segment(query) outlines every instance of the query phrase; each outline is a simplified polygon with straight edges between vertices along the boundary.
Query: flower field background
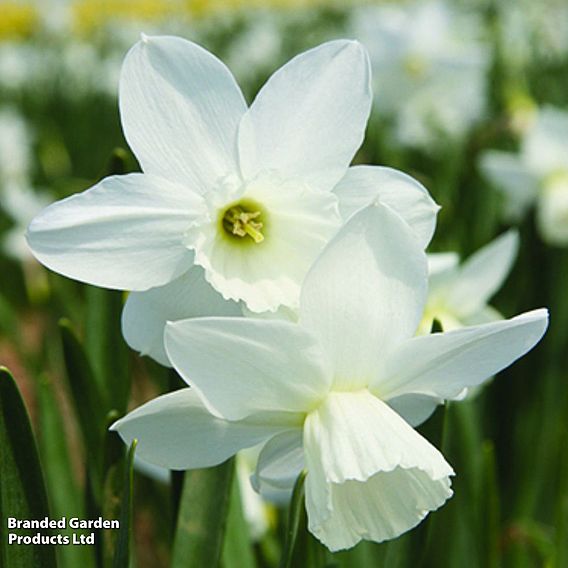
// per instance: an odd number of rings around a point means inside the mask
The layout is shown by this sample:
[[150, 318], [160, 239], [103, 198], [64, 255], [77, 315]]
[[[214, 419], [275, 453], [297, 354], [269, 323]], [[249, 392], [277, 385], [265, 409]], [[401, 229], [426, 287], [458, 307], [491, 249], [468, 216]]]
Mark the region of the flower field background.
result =
[[[467, 0], [451, 2], [321, 2], [305, 0], [131, 1], [52, 0], [0, 3], [0, 365], [0, 514], [4, 534], [7, 516], [24, 518], [65, 517], [121, 519], [120, 531], [102, 531], [95, 546], [48, 546], [8, 547], [2, 533], [0, 557], [7, 567], [191, 566], [220, 565], [225, 568], [292, 567], [568, 567], [568, 129], [568, 6], [560, 1]], [[524, 358], [464, 399], [441, 406], [418, 430], [440, 450], [455, 470], [452, 499], [416, 528], [397, 539], [379, 544], [364, 541], [350, 550], [332, 554], [309, 533], [300, 497], [291, 504], [262, 502], [247, 483], [257, 456], [244, 454], [211, 469], [173, 472], [139, 463], [109, 426], [127, 412], [156, 396], [184, 386], [177, 374], [129, 348], [121, 332], [121, 313], [127, 294], [77, 283], [44, 268], [33, 258], [24, 238], [27, 225], [46, 204], [88, 188], [107, 175], [140, 171], [122, 133], [117, 100], [121, 61], [142, 33], [177, 35], [201, 44], [229, 65], [250, 103], [267, 78], [290, 58], [327, 40], [357, 38], [369, 51], [373, 76], [374, 104], [365, 139], [353, 163], [394, 167], [421, 181], [441, 208], [430, 246], [430, 293], [420, 333], [458, 328], [543, 307], [550, 310], [550, 328], [541, 343]]]

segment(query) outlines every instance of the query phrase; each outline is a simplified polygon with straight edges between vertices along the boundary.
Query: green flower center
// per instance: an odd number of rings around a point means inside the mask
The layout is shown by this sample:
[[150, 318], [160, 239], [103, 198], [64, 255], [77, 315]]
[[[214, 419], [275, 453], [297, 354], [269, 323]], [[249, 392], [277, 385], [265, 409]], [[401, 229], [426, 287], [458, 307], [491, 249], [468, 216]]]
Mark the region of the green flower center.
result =
[[232, 204], [223, 211], [220, 216], [220, 228], [225, 235], [230, 238], [245, 243], [252, 243], [259, 244], [263, 242], [265, 238], [266, 224], [266, 215], [260, 205], [253, 201], [249, 200], [242, 200]]

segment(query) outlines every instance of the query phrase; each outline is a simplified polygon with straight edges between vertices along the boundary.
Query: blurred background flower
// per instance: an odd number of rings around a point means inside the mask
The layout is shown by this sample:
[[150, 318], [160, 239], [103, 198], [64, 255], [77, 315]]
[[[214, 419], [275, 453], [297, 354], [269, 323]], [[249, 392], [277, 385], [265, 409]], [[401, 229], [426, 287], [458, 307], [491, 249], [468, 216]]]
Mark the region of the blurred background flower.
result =
[[483, 41], [484, 31], [478, 14], [462, 10], [443, 0], [362, 7], [353, 12], [350, 31], [363, 42], [370, 52], [372, 61], [377, 111], [381, 116], [394, 119], [394, 135], [400, 144], [430, 148], [442, 137], [460, 138], [481, 118], [486, 106], [486, 91], [490, 58], [489, 46]]
[[568, 245], [568, 112], [549, 106], [538, 111], [533, 121], [523, 132], [519, 153], [487, 150], [481, 157], [481, 168], [492, 183], [504, 193], [505, 202], [503, 208], [504, 217], [513, 222], [519, 221], [532, 203], [536, 202], [538, 229], [543, 239], [551, 244], [563, 246]]

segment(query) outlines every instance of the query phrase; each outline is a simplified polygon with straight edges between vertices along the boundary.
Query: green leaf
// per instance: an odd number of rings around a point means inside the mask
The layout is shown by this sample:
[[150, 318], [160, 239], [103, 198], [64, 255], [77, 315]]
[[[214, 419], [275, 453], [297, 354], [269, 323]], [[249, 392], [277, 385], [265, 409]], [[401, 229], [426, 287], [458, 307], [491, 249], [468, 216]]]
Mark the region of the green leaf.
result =
[[366, 541], [362, 541], [351, 550], [338, 552], [333, 555], [333, 559], [342, 568], [349, 568], [353, 566], [360, 568], [374, 568], [378, 566], [383, 566], [384, 555], [384, 547], [375, 543]]
[[[104, 480], [102, 498], [102, 516], [106, 519], [116, 519], [120, 517], [124, 493], [125, 447], [117, 433], [108, 429], [119, 417], [118, 411], [111, 411], [106, 418], [106, 425], [103, 446], [104, 455], [103, 460], [103, 470]], [[119, 536], [116, 531], [102, 531], [102, 537], [97, 543], [102, 549], [103, 566], [109, 568], [114, 565], [115, 552]]]
[[[9, 517], [20, 519], [42, 519], [50, 516], [44, 480], [35, 441], [27, 412], [16, 384], [10, 372], [2, 367], [0, 371], [0, 477], [2, 482], [0, 486], [0, 513], [3, 534], [6, 529], [6, 524]], [[27, 546], [9, 545], [5, 534], [0, 540], [0, 557], [4, 567], [33, 567], [50, 568], [56, 566], [55, 546]], [[29, 532], [13, 531], [23, 536]], [[46, 530], [41, 534], [49, 534]]]
[[279, 568], [291, 568], [296, 540], [297, 540], [300, 523], [304, 509], [304, 505], [305, 489], [304, 484], [307, 471], [303, 471], [299, 476], [295, 484], [292, 496], [289, 512], [288, 527], [287, 529], [285, 545]]
[[234, 458], [218, 466], [211, 468], [186, 471], [173, 550], [172, 568], [201, 568], [205, 566], [215, 567], [219, 565], [222, 549], [231, 486], [234, 470]]
[[227, 521], [226, 533], [223, 550], [222, 561], [224, 568], [255, 568], [256, 563], [253, 551], [247, 522], [244, 515], [238, 475], [234, 475], [233, 478]]
[[118, 535], [113, 564], [113, 568], [124, 568], [129, 566], [130, 562], [132, 527], [133, 503], [134, 458], [137, 442], [136, 438], [130, 445], [124, 469], [124, 476], [123, 491], [120, 515], [120, 529]]
[[[555, 513], [556, 521], [554, 560], [554, 566], [564, 566], [568, 565], [568, 457], [565, 451], [563, 451], [560, 472], [560, 482], [558, 485], [559, 492], [556, 502], [556, 509]], [[568, 440], [568, 433], [564, 437], [562, 447], [566, 447], [566, 443]]]
[[[55, 397], [53, 386], [46, 377], [42, 377], [39, 382], [38, 394], [39, 410], [39, 432], [38, 439], [41, 457], [43, 462], [52, 511], [55, 518], [68, 517], [85, 518], [84, 505], [81, 494], [73, 473], [66, 442], [66, 433], [63, 427], [61, 409]], [[74, 568], [79, 565], [83, 568], [91, 568], [94, 564], [93, 548], [86, 546], [60, 546], [57, 552], [60, 566], [68, 568]], [[66, 528], [60, 532], [64, 535], [71, 536], [72, 529]]]
[[485, 533], [482, 537], [481, 544], [483, 565], [489, 568], [497, 568], [501, 565], [500, 561], [499, 544], [498, 540], [500, 532], [500, 516], [498, 490], [496, 476], [495, 451], [492, 442], [487, 441], [482, 445], [484, 475], [483, 508], [482, 515], [485, 525]]
[[89, 286], [86, 290], [86, 305], [85, 348], [99, 387], [109, 402], [109, 407], [117, 410], [121, 414], [125, 414], [130, 388], [130, 376], [128, 366], [128, 348], [122, 336], [121, 327], [121, 316], [123, 305], [123, 292]]
[[63, 352], [69, 387], [71, 392], [85, 447], [88, 461], [92, 466], [90, 473], [93, 477], [95, 500], [102, 484], [103, 448], [103, 441], [106, 428], [107, 403], [103, 394], [95, 381], [93, 372], [83, 348], [68, 320], [62, 319], [59, 324], [63, 345]]

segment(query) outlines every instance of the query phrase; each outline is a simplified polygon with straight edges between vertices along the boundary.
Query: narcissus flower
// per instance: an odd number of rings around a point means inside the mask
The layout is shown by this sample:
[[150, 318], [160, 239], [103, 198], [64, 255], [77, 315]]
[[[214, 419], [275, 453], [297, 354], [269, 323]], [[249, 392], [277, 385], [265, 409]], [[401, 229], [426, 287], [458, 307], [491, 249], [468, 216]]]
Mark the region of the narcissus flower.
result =
[[376, 108], [380, 114], [394, 117], [396, 136], [402, 144], [429, 148], [440, 140], [440, 133], [452, 138], [461, 138], [484, 111], [486, 100], [485, 92], [487, 72], [490, 61], [489, 54], [481, 40], [482, 26], [472, 13], [464, 12], [444, 0], [434, 0], [426, 2], [413, 2], [401, 4], [387, 3], [376, 6], [363, 6], [354, 10], [351, 22], [352, 33], [369, 49], [376, 88]]
[[488, 303], [492, 296], [499, 290], [509, 273], [517, 254], [519, 242], [518, 232], [511, 230], [496, 239], [472, 255], [460, 266], [457, 253], [440, 253], [428, 255], [429, 269], [429, 290], [427, 303], [420, 329], [424, 333], [429, 333], [434, 319], [438, 320], [445, 331], [456, 329], [469, 325], [484, 323], [503, 319], [502, 315]]
[[306, 504], [310, 531], [333, 551], [351, 547], [362, 539], [381, 541], [395, 537], [413, 527], [452, 496], [450, 477], [454, 472], [440, 453], [411, 427], [424, 420], [441, 400], [458, 397], [463, 389], [478, 384], [531, 349], [542, 336], [547, 324], [547, 310], [537, 310], [509, 320], [421, 337], [413, 337], [422, 316], [427, 290], [427, 259], [411, 228], [389, 207], [378, 202], [353, 215], [312, 266], [302, 287], [298, 323], [250, 318], [199, 318], [167, 324], [166, 348], [172, 363], [191, 387], [157, 398], [132, 412], [112, 426], [127, 441], [137, 437], [141, 458], [175, 469], [213, 466], [243, 448], [266, 442], [259, 458], [254, 485], [273, 491], [290, 486], [302, 468], [306, 468]]
[[539, 112], [535, 121], [526, 131], [518, 154], [494, 150], [485, 152], [480, 161], [481, 169], [492, 183], [503, 192], [505, 198], [504, 215], [510, 221], [518, 221], [526, 212], [533, 202], [537, 204], [536, 218], [538, 228], [543, 240], [553, 245], [568, 246], [568, 112], [551, 107], [545, 107]]
[[[171, 366], [162, 343], [166, 322], [201, 316], [237, 316], [242, 315], [259, 316], [246, 307], [231, 301], [226, 301], [206, 282], [203, 269], [199, 266], [194, 266], [187, 272], [168, 284], [145, 291], [130, 293], [122, 315], [122, 328], [125, 339], [132, 348], [166, 366]], [[384, 167], [355, 166], [351, 168], [333, 190], [339, 201], [339, 212], [343, 221], [375, 199], [380, 198], [398, 212], [414, 233], [421, 245], [426, 246], [431, 238], [438, 207], [419, 183], [399, 171]], [[275, 312], [265, 312], [266, 317], [281, 317], [291, 320], [297, 319], [297, 299], [291, 304], [282, 306]]]
[[[106, 178], [92, 188], [50, 206], [31, 223], [27, 240], [37, 258], [49, 268], [75, 279], [110, 288], [140, 291], [165, 286], [188, 274], [192, 266], [202, 267], [206, 281], [226, 300], [243, 301], [251, 312], [275, 311], [280, 306], [297, 306], [300, 286], [311, 264], [341, 224], [341, 192], [347, 193], [347, 200], [364, 201], [386, 175], [382, 168], [347, 168], [362, 141], [371, 103], [370, 73], [367, 53], [355, 41], [331, 41], [298, 56], [274, 74], [260, 92], [249, 109], [230, 71], [216, 57], [195, 44], [176, 37], [144, 37], [126, 56], [120, 82], [120, 112], [125, 136], [144, 172]], [[411, 223], [418, 207], [421, 237], [426, 245], [433, 231], [437, 207], [419, 183], [396, 172], [388, 175], [401, 187], [393, 205], [403, 216], [408, 209]]]

